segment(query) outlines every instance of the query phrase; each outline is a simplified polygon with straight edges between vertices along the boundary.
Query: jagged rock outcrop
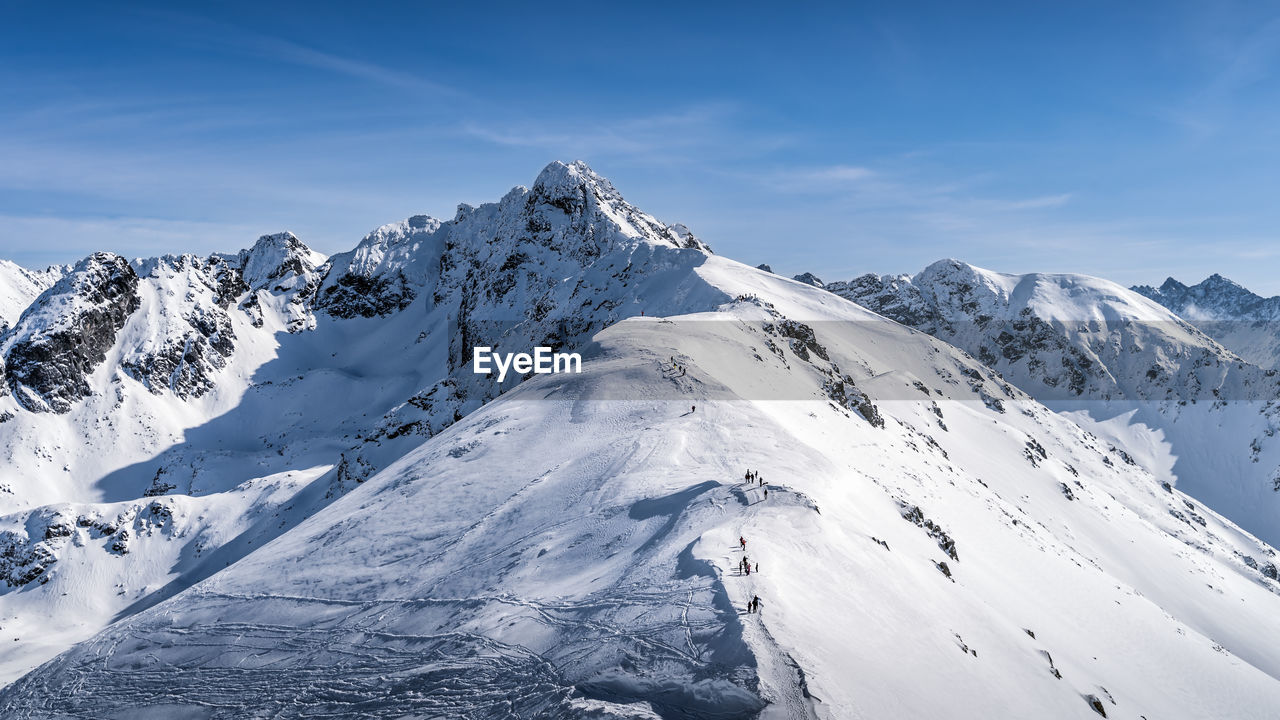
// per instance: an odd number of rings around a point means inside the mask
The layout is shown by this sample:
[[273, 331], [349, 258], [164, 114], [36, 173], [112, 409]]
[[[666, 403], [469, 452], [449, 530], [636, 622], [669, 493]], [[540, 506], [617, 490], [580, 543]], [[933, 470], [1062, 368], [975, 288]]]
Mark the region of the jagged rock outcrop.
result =
[[312, 311], [315, 293], [323, 275], [324, 256], [313, 251], [294, 235], [288, 231], [275, 234], [261, 236], [252, 248], [241, 251], [235, 262], [243, 284], [250, 294], [240, 303], [240, 308], [250, 316], [256, 327], [262, 327], [265, 321], [262, 306], [271, 305], [282, 315], [285, 329], [291, 333], [315, 328], [315, 319]]
[[388, 316], [413, 304], [431, 317], [448, 317], [446, 337], [431, 337], [427, 331], [421, 341], [448, 343], [449, 376], [431, 383], [386, 416], [355, 457], [364, 467], [381, 468], [378, 447], [390, 440], [430, 436], [522, 380], [511, 376], [500, 386], [495, 377], [474, 375], [470, 366], [473, 347], [488, 346], [498, 351], [527, 351], [535, 347], [572, 348], [597, 331], [624, 318], [642, 313], [650, 289], [673, 277], [689, 307], [710, 308], [729, 298], [686, 271], [702, 262], [711, 250], [683, 225], [667, 225], [627, 203], [615, 188], [582, 162], [548, 164], [530, 188], [516, 187], [497, 203], [459, 207], [454, 219], [444, 222], [422, 215], [375, 230], [352, 252], [335, 255], [317, 293], [317, 309], [339, 318]]
[[806, 272], [801, 274], [795, 275], [792, 279], [798, 282], [819, 288], [825, 288], [824, 282], [812, 273]]
[[124, 350], [120, 365], [123, 371], [146, 386], [150, 392], [159, 393], [167, 390], [184, 399], [202, 396], [215, 386], [215, 373], [225, 367], [235, 348], [236, 337], [226, 306], [235, 299], [233, 293], [245, 286], [238, 271], [216, 256], [207, 260], [184, 254], [137, 262], [135, 266], [142, 281], [141, 294], [149, 296], [145, 302], [146, 331], [138, 334]]
[[140, 305], [137, 274], [127, 261], [111, 253], [97, 253], [78, 263], [70, 273], [42, 295], [21, 317], [0, 343], [3, 354], [5, 379], [15, 398], [27, 410], [67, 413], [75, 401], [93, 393], [87, 377], [106, 359], [105, 355], [128, 318]]
[[[14, 328], [0, 332], [3, 378], [23, 409], [68, 413], [77, 401], [105, 388], [94, 388], [88, 378], [110, 355], [116, 368], [155, 394], [170, 392], [183, 399], [200, 397], [216, 386], [216, 373], [225, 367], [237, 344], [230, 309], [236, 301], [256, 326], [263, 326], [263, 306], [270, 306], [286, 330], [295, 332], [315, 326], [311, 304], [324, 258], [288, 232], [261, 237], [253, 247], [235, 255], [171, 255], [130, 263], [111, 253], [97, 253], [67, 271], [57, 283], [29, 305]], [[57, 267], [40, 274], [27, 274], [36, 281], [63, 273]]]
[[1188, 286], [1170, 277], [1158, 288], [1144, 285], [1131, 287], [1133, 291], [1151, 299], [1192, 321], [1202, 318], [1273, 322], [1280, 320], [1280, 296], [1265, 298], [1216, 273], [1194, 286]]
[[899, 276], [866, 274], [850, 281], [837, 281], [827, 284], [825, 289], [856, 302], [902, 324], [930, 333], [941, 324], [941, 316], [936, 305], [926, 300], [919, 287], [912, 283], [910, 276], [904, 275]]
[[421, 253], [423, 243], [438, 251], [440, 241], [436, 236], [442, 222], [427, 215], [417, 215], [403, 221], [382, 226], [365, 237], [354, 250], [333, 256], [318, 289], [316, 300], [317, 309], [339, 318], [384, 316], [403, 309], [413, 301], [421, 289], [438, 278], [439, 264], [434, 267], [420, 256], [436, 253]]

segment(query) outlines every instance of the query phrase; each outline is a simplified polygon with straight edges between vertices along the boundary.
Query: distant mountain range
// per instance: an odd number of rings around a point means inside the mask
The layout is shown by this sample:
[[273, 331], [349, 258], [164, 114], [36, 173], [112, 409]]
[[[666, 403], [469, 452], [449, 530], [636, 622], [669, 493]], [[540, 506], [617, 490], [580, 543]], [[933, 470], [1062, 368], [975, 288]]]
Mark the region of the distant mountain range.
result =
[[1280, 367], [1280, 296], [1264, 298], [1216, 273], [1195, 286], [1187, 286], [1169, 277], [1158, 289], [1148, 286], [1134, 286], [1134, 291], [1159, 303], [1191, 322], [1243, 358], [1263, 367], [1275, 369]]

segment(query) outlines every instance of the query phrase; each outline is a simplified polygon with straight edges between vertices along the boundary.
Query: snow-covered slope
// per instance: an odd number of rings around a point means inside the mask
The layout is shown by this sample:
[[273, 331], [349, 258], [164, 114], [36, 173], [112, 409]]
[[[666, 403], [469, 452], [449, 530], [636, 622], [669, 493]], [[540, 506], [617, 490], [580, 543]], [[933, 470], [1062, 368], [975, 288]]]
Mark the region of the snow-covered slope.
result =
[[1195, 286], [1187, 286], [1170, 277], [1158, 288], [1137, 285], [1132, 290], [1170, 309], [1248, 361], [1265, 368], [1280, 369], [1280, 297], [1263, 298], [1240, 285], [1216, 273]]
[[38, 295], [58, 281], [70, 268], [61, 266], [53, 266], [40, 271], [29, 270], [10, 261], [0, 259], [0, 333], [2, 333], [17, 320], [21, 313]]
[[473, 376], [469, 366], [471, 345], [526, 349], [545, 343], [568, 348], [621, 318], [640, 314], [650, 299], [672, 308], [708, 309], [728, 298], [689, 271], [707, 258], [707, 249], [681, 225], [664, 225], [625, 202], [611, 185], [581, 164], [552, 163], [529, 188], [517, 187], [499, 203], [463, 208], [447, 223], [420, 216], [376, 230], [351, 251], [326, 260], [288, 232], [265, 236], [244, 252], [203, 258], [183, 254], [133, 262], [105, 253], [87, 258], [27, 307], [11, 331], [0, 335], [9, 395], [0, 399], [1, 446], [0, 481], [0, 628], [18, 640], [0, 647], [0, 680], [10, 679], [122, 614], [154, 602], [214, 572], [307, 516], [518, 381]]
[[[647, 314], [613, 323], [593, 335], [581, 375], [537, 376], [472, 413], [251, 555], [168, 601], [129, 617], [0, 692], [2, 714], [21, 717], [149, 712], [170, 716], [375, 717], [1031, 717], [1266, 718], [1280, 705], [1280, 592], [1272, 550], [1152, 476], [1098, 439], [1014, 389], [965, 353], [820, 290], [705, 255], [683, 272], [726, 298], [704, 312], [666, 312], [682, 294], [652, 290]], [[754, 572], [740, 575], [740, 535]], [[743, 483], [746, 468], [758, 469], [767, 485]], [[754, 595], [763, 601], [759, 615], [743, 612]]]
[[1077, 419], [1130, 453], [1163, 480], [1175, 484], [1269, 541], [1280, 542], [1280, 445], [1275, 436], [1280, 424], [1280, 381], [1273, 372], [1248, 363], [1166, 308], [1110, 281], [1078, 275], [1050, 274], [1008, 275], [978, 268], [955, 260], [943, 260], [914, 277], [866, 275], [849, 282], [828, 284], [827, 289], [898, 321], [934, 335], [963, 348], [1054, 409], [1076, 413]]

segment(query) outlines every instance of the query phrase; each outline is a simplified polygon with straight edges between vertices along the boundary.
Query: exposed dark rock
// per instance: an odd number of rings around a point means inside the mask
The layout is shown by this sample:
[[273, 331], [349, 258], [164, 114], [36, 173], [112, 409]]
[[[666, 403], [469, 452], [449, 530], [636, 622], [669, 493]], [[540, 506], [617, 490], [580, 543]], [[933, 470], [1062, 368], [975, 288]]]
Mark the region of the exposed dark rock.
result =
[[820, 279], [811, 273], [806, 272], [801, 274], [795, 275], [792, 279], [798, 282], [818, 288], [822, 289], [826, 286]]
[[852, 378], [847, 375], [837, 375], [833, 372], [831, 376], [824, 382], [823, 390], [831, 400], [841, 407], [856, 411], [868, 422], [876, 428], [885, 428], [885, 420], [867, 395], [855, 386]]
[[156, 473], [149, 488], [143, 492], [144, 497], [152, 497], [164, 495], [178, 487], [174, 484], [163, 480], [164, 468], [159, 468]]
[[97, 253], [85, 259], [27, 310], [11, 332], [13, 341], [4, 357], [8, 385], [21, 405], [31, 411], [69, 412], [74, 402], [93, 394], [87, 378], [105, 357], [127, 319], [141, 304], [137, 293], [138, 275], [122, 257], [109, 253]]
[[1048, 456], [1047, 452], [1039, 442], [1034, 438], [1030, 438], [1026, 441], [1023, 453], [1024, 457], [1031, 463], [1033, 467], [1038, 467], [1041, 461], [1045, 460]]
[[351, 273], [335, 279], [334, 284], [324, 287], [317, 301], [317, 306], [335, 317], [344, 318], [384, 316], [408, 307], [415, 298], [415, 293], [408, 285], [403, 275], [388, 277], [368, 277]]
[[941, 527], [925, 516], [919, 507], [899, 501], [900, 511], [903, 518], [926, 530], [944, 552], [954, 560], [959, 561], [955, 542]]
[[813, 329], [808, 325], [789, 319], [783, 318], [776, 325], [776, 333], [787, 338], [794, 353], [804, 361], [810, 361], [810, 353], [824, 360], [829, 360], [829, 356], [826, 350], [817, 340]]
[[119, 555], [123, 555], [129, 553], [129, 543], [131, 536], [128, 529], [122, 528], [115, 534], [109, 547], [110, 552]]

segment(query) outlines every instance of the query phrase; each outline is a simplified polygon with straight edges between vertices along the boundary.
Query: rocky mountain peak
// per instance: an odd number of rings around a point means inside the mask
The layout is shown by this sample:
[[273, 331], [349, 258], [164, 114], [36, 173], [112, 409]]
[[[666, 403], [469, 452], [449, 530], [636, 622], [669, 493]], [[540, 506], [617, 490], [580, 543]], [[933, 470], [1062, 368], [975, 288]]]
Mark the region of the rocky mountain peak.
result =
[[1196, 285], [1188, 286], [1170, 277], [1157, 289], [1147, 285], [1135, 286], [1131, 289], [1177, 313], [1189, 315], [1191, 319], [1234, 320], [1270, 320], [1280, 316], [1280, 298], [1264, 298], [1218, 273], [1214, 273]]
[[1266, 368], [1280, 368], [1280, 333], [1275, 332], [1280, 319], [1280, 297], [1264, 298], [1222, 275], [1215, 273], [1196, 285], [1188, 286], [1170, 277], [1158, 289], [1147, 285], [1135, 286], [1132, 290], [1176, 313], [1245, 359]]
[[812, 273], [806, 272], [801, 274], [795, 275], [792, 279], [798, 282], [821, 289], [825, 287], [824, 282]]
[[552, 160], [538, 175], [531, 190], [549, 201], [571, 199], [584, 191], [599, 192], [603, 195], [617, 195], [617, 191], [613, 184], [597, 174], [584, 161], [578, 160], [565, 164], [558, 160]]
[[262, 287], [289, 275], [305, 275], [313, 272], [325, 260], [320, 254], [316, 253], [292, 233], [287, 231], [261, 236], [251, 248], [240, 252], [240, 266], [243, 279], [252, 288]]

